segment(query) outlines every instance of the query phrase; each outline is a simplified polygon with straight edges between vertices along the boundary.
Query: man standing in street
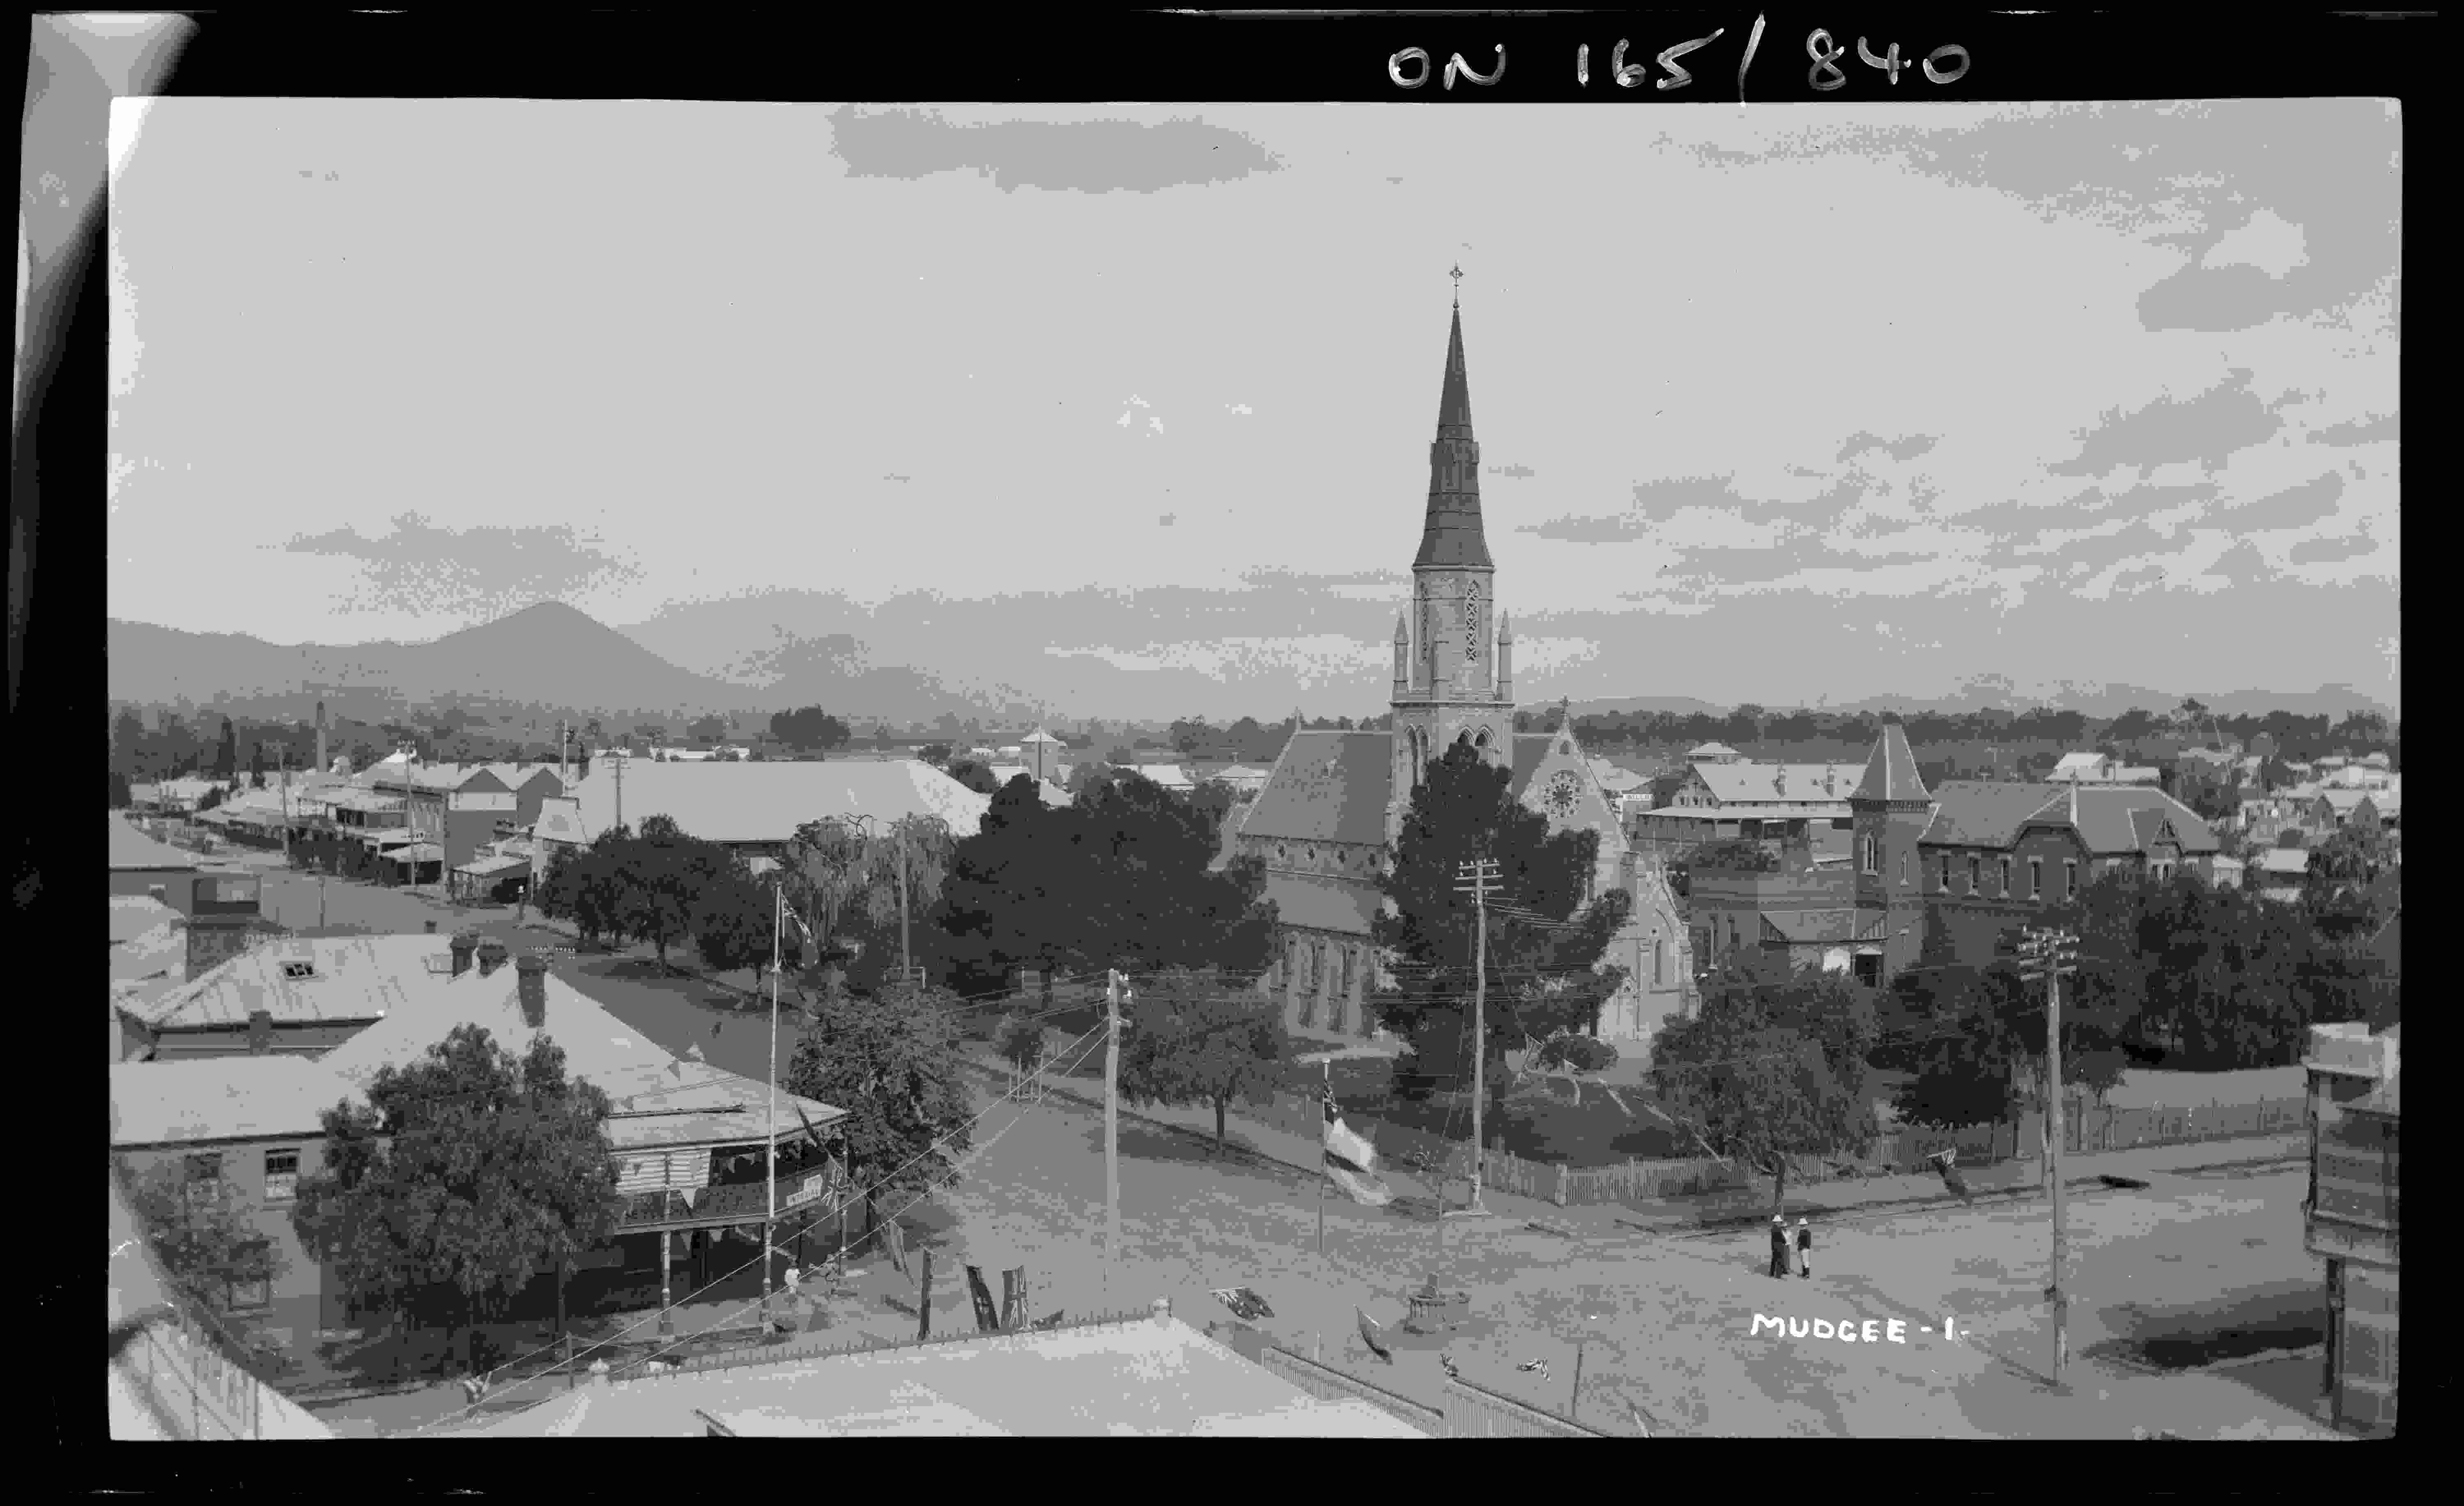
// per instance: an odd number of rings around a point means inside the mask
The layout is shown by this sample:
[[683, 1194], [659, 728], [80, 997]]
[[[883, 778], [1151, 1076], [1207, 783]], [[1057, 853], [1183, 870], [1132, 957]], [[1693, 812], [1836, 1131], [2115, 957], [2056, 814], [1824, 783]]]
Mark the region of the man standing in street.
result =
[[1809, 1217], [1800, 1216], [1795, 1234], [1795, 1242], [1800, 1278], [1810, 1278], [1810, 1251], [1814, 1245]]
[[1787, 1274], [1789, 1240], [1784, 1215], [1776, 1213], [1772, 1217], [1770, 1234], [1771, 1251], [1769, 1274], [1774, 1278], [1785, 1279]]

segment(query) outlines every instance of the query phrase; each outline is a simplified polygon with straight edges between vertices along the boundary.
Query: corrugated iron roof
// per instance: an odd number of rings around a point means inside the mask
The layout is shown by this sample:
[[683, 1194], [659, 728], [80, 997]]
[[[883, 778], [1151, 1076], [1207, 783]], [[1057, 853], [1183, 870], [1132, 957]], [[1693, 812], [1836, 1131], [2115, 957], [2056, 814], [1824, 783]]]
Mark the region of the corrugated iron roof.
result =
[[[625, 821], [636, 831], [649, 815], [667, 814], [690, 836], [723, 843], [784, 842], [802, 823], [840, 815], [869, 815], [878, 824], [924, 813], [941, 818], [958, 838], [975, 835], [991, 801], [937, 769], [913, 760], [799, 763], [661, 764], [637, 759], [628, 764], [621, 784]], [[592, 841], [615, 825], [617, 781], [596, 774], [574, 785], [570, 792], [583, 830]]]
[[2008, 848], [2023, 823], [2054, 799], [2065, 797], [2065, 792], [2046, 783], [1950, 780], [1932, 792], [1936, 810], [1920, 839], [1920, 844]]
[[210, 1056], [167, 1062], [121, 1063], [110, 1067], [114, 1147], [235, 1140], [309, 1138], [321, 1135], [321, 1112], [344, 1102], [365, 1102], [360, 1091], [321, 1063], [297, 1054]]
[[117, 812], [111, 814], [107, 850], [110, 869], [117, 871], [158, 869], [196, 869], [202, 865], [196, 855], [161, 842], [138, 830]]
[[[431, 982], [426, 960], [448, 955], [447, 938], [422, 935], [314, 938], [292, 937], [260, 944], [131, 1012], [155, 1029], [245, 1027], [253, 1008], [265, 1008], [276, 1024], [357, 1022], [401, 1012]], [[295, 977], [289, 963], [309, 963], [309, 971]]]
[[2217, 838], [2198, 815], [2158, 789], [2133, 786], [2076, 786], [2061, 789], [2020, 824], [2071, 827], [2093, 854], [2145, 852], [2159, 828], [2151, 824], [2143, 837], [2136, 811], [2157, 811], [2170, 820], [2178, 845], [2185, 853], [2209, 853], [2219, 849]]
[[1698, 764], [1693, 773], [1722, 804], [1782, 803], [1837, 803], [1845, 815], [1850, 795], [1858, 787], [1862, 771], [1857, 764], [1733, 763]]
[[818, 1130], [846, 1117], [846, 1110], [781, 1090], [776, 1095], [776, 1119], [771, 1118], [771, 1092], [766, 1084], [696, 1060], [673, 1059], [665, 1065], [585, 1076], [608, 1095], [615, 1112], [606, 1128], [610, 1143], [619, 1150], [675, 1145], [759, 1143], [773, 1129], [782, 1138], [801, 1134], [805, 1120]]
[[544, 1033], [565, 1052], [568, 1074], [592, 1079], [630, 1080], [646, 1070], [662, 1068], [676, 1058], [551, 973], [544, 981], [547, 1005], [543, 1031], [531, 1030], [521, 1014], [517, 991], [517, 968], [511, 959], [485, 977], [474, 963], [459, 977], [424, 977], [426, 985], [380, 1022], [360, 1032], [321, 1059], [344, 1078], [364, 1084], [385, 1067], [415, 1064], [462, 1024], [477, 1024], [518, 1057], [536, 1034]]
[[184, 918], [178, 910], [147, 896], [111, 896], [110, 900], [110, 942], [116, 946], [134, 941], [163, 926], [184, 924]]

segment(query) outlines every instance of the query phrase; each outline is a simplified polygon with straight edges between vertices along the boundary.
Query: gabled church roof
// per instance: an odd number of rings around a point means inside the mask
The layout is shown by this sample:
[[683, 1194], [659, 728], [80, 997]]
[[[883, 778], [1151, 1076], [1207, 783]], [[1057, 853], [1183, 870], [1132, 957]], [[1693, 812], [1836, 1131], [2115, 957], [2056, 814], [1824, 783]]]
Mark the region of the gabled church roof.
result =
[[1859, 801], [1926, 801], [1930, 798], [1924, 785], [1902, 725], [1897, 722], [1884, 723], [1866, 767], [1862, 781], [1848, 798]]
[[1287, 841], [1382, 844], [1386, 841], [1386, 808], [1393, 787], [1393, 736], [1384, 732], [1295, 731], [1242, 829], [1243, 836]]

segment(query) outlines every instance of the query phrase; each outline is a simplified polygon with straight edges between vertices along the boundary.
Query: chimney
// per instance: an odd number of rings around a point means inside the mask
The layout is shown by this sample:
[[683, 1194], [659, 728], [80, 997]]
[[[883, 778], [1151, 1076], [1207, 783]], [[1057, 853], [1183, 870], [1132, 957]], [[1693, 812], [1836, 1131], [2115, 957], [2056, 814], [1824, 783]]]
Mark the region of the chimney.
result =
[[430, 935], [436, 934], [437, 928], [437, 923], [433, 919], [424, 921], [425, 933]]
[[547, 960], [537, 953], [527, 953], [517, 960], [518, 1000], [525, 1025], [534, 1030], [543, 1029], [545, 1021]]
[[451, 939], [451, 976], [458, 977], [470, 969], [477, 939], [472, 933], [458, 932]]
[[1157, 1297], [1152, 1304], [1153, 1320], [1159, 1326], [1168, 1325], [1172, 1320], [1171, 1304], [1168, 1297]]
[[603, 1358], [593, 1361], [589, 1368], [589, 1384], [595, 1387], [604, 1387], [611, 1384], [610, 1374], [611, 1367], [606, 1360]]
[[321, 699], [317, 702], [316, 710], [317, 760], [316, 768], [320, 772], [329, 769], [327, 737], [327, 721], [325, 704]]
[[248, 1017], [249, 1027], [249, 1055], [263, 1056], [271, 1053], [274, 1041], [273, 1024], [270, 1011], [264, 1008], [252, 1009]]
[[492, 938], [478, 942], [475, 952], [480, 977], [485, 978], [503, 965], [509, 955], [507, 947], [499, 941]]

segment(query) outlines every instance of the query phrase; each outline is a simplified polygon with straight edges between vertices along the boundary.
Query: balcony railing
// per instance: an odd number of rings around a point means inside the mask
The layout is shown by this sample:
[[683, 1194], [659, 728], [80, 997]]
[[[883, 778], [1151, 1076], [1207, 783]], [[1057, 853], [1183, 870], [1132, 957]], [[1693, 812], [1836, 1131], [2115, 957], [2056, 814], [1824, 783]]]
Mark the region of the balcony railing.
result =
[[[632, 1196], [620, 1218], [619, 1229], [675, 1224], [761, 1223], [768, 1215], [770, 1207], [766, 1182], [700, 1188], [688, 1206], [681, 1190], [671, 1189]], [[833, 1186], [833, 1173], [825, 1168], [779, 1179], [777, 1209], [781, 1215], [816, 1209], [834, 1209], [845, 1193], [844, 1177]]]

